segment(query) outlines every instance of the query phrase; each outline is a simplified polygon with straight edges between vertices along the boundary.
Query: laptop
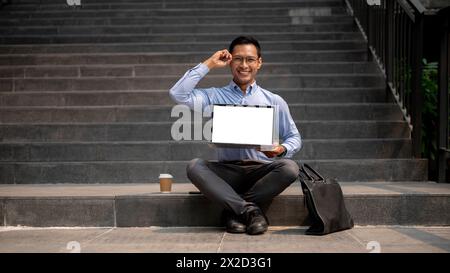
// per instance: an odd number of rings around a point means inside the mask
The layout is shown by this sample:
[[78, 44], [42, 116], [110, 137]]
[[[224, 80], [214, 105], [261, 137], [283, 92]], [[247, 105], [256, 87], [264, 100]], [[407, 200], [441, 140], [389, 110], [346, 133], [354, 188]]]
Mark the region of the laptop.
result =
[[217, 147], [236, 148], [260, 148], [263, 150], [271, 150], [274, 143], [278, 143], [278, 125], [276, 112], [276, 106], [256, 105], [240, 105], [218, 104], [214, 104], [212, 108], [212, 127], [211, 144]]

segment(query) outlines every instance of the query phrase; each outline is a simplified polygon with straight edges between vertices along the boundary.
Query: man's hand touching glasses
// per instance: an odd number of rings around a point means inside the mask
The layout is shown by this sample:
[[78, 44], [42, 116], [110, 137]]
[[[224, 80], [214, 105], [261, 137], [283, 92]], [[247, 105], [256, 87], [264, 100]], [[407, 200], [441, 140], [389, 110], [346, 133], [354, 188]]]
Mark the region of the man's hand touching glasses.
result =
[[220, 68], [229, 65], [232, 59], [232, 56], [227, 49], [223, 49], [214, 53], [212, 56], [203, 62], [206, 66], [207, 65], [210, 70], [216, 68]]

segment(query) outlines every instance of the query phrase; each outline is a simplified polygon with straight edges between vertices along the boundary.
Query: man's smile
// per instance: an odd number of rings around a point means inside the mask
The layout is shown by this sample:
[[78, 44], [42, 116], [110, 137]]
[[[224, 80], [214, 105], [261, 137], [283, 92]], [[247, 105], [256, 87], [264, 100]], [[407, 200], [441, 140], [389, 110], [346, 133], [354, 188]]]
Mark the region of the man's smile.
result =
[[238, 71], [239, 74], [246, 76], [251, 74], [251, 71]]

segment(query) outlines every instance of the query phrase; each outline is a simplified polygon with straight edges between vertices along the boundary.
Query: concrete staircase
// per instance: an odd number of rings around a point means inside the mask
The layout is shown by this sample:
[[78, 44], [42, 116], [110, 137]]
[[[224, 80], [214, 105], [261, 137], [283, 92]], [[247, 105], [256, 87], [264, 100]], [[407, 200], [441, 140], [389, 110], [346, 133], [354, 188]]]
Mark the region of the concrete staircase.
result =
[[[203, 141], [176, 142], [171, 139], [170, 129], [176, 118], [170, 118], [172, 103], [167, 91], [186, 70], [207, 58], [218, 49], [227, 48], [230, 41], [238, 35], [247, 34], [255, 36], [261, 42], [264, 64], [258, 78], [259, 84], [285, 98], [304, 141], [304, 146], [294, 159], [314, 165], [325, 175], [343, 182], [346, 198], [366, 196], [350, 207], [358, 224], [450, 224], [450, 216], [448, 212], [450, 192], [445, 186], [427, 183], [427, 160], [412, 158], [410, 132], [399, 108], [386, 95], [382, 76], [373, 62], [367, 61], [366, 43], [340, 0], [217, 1], [141, 0], [83, 0], [81, 8], [68, 7], [64, 0], [17, 0], [0, 10], [0, 220], [3, 225], [73, 226], [209, 225], [218, 223], [214, 216], [219, 211], [200, 195], [190, 195], [182, 189], [191, 189], [185, 173], [186, 163], [194, 157], [214, 159], [214, 151]], [[276, 224], [300, 225], [308, 222], [298, 183], [276, 199], [276, 204], [269, 213]], [[157, 179], [159, 172], [174, 174], [176, 182], [173, 195], [158, 194]], [[225, 69], [211, 72], [201, 83], [201, 87], [226, 85], [230, 79], [229, 71]], [[435, 212], [428, 218], [417, 218], [416, 193], [427, 210]], [[119, 214], [129, 217], [143, 217], [149, 221], [117, 221]], [[161, 204], [166, 204], [171, 210], [169, 216]]]

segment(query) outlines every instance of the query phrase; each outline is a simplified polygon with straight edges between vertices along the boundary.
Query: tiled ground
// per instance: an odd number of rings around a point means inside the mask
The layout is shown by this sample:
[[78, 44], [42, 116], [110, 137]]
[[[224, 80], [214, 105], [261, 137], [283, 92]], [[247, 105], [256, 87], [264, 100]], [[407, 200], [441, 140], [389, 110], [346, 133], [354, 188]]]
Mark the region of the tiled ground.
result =
[[388, 252], [423, 252], [427, 253], [450, 252], [450, 227], [366, 226], [358, 226], [352, 229], [324, 236], [309, 236], [304, 234], [305, 227], [290, 227], [274, 226], [265, 234], [261, 236], [250, 236], [243, 234], [227, 234], [221, 228], [198, 227], [168, 227], [130, 228], [43, 228], [9, 227], [0, 228], [0, 252], [49, 252], [56, 253], [76, 251], [85, 252], [183, 252], [205, 252], [209, 253], [224, 252], [254, 252], [258, 253], [291, 252], [297, 253], [302, 252], [330, 252], [334, 253], [347, 252], [369, 252], [373, 251]]

